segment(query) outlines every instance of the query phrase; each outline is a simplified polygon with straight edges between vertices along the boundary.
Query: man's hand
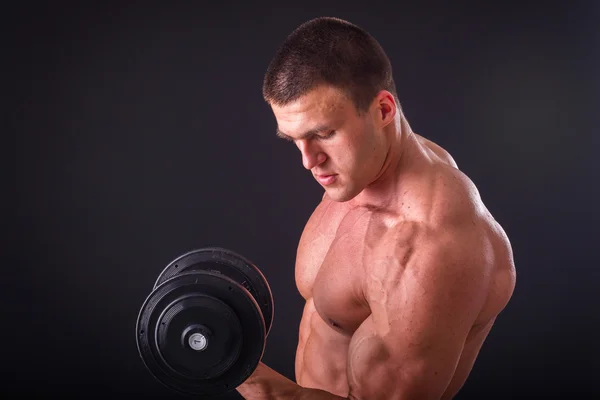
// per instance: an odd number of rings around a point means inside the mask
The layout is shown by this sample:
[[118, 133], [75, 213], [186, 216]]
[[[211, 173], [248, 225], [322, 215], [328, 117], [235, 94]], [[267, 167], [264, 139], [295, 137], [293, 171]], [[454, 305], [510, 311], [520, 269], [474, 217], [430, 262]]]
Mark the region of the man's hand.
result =
[[276, 372], [261, 362], [251, 376], [241, 385], [236, 390], [247, 400], [327, 400], [346, 399], [324, 391], [313, 389], [304, 388], [298, 385], [284, 376]]

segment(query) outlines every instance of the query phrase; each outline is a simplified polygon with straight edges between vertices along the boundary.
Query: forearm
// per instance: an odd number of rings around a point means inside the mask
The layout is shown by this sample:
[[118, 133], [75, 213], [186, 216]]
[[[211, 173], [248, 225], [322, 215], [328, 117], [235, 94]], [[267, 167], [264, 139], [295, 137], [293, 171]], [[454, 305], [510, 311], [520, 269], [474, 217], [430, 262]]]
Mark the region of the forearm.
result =
[[251, 376], [241, 385], [237, 389], [244, 399], [249, 400], [333, 400], [346, 399], [325, 391], [314, 389], [303, 388], [287, 378], [273, 370], [261, 362]]

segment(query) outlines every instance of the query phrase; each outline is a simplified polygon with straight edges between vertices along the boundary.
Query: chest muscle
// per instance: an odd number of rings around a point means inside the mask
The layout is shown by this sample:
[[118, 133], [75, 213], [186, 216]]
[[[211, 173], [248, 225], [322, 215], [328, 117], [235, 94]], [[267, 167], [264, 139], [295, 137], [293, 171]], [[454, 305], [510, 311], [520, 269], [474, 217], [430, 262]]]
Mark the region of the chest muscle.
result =
[[368, 225], [364, 222], [368, 216], [360, 212], [348, 212], [337, 222], [336, 229], [328, 237], [317, 235], [318, 239], [309, 241], [314, 244], [303, 251], [312, 252], [311, 256], [303, 255], [299, 260], [307, 260], [308, 262], [298, 264], [297, 279], [301, 293], [308, 299], [312, 299], [316, 312], [325, 323], [338, 332], [350, 336], [370, 314], [367, 304], [362, 300], [362, 281], [364, 277], [364, 251]]

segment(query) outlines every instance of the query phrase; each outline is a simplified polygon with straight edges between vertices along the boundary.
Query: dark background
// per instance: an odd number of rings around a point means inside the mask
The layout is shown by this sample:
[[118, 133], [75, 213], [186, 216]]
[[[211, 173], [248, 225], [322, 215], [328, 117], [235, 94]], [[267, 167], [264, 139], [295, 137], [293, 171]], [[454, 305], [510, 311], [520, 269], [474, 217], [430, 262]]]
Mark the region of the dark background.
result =
[[236, 250], [259, 265], [271, 284], [275, 301], [275, 320], [262, 361], [291, 379], [302, 301], [293, 283], [297, 238], [323, 191], [302, 167], [298, 149], [275, 138], [275, 119], [261, 97], [262, 76], [279, 43], [299, 24], [318, 15], [338, 16], [364, 27], [380, 41], [392, 61], [401, 103], [414, 130], [445, 147], [479, 188], [483, 200], [507, 232], [513, 246], [518, 278], [514, 296], [492, 331], [458, 399], [540, 397], [599, 396], [598, 294], [599, 172], [597, 127], [600, 120], [600, 1], [511, 3], [443, 2], [238, 3], [226, 2], [90, 2], [76, 6], [58, 2], [25, 2], [3, 7], [4, 117], [3, 162], [8, 173], [3, 198], [6, 261], [2, 283], [2, 392], [9, 394], [74, 394], [97, 397], [134, 394], [156, 397], [177, 397], [153, 379], [137, 355], [134, 330], [137, 314], [161, 269], [180, 253], [213, 244]]

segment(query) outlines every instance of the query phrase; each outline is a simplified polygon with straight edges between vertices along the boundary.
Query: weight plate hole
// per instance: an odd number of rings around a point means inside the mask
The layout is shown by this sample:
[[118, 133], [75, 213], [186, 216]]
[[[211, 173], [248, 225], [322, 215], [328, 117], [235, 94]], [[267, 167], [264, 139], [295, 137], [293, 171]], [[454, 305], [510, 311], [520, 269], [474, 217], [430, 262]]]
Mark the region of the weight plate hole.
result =
[[141, 330], [140, 333], [140, 335], [143, 335], [144, 334], [144, 330]]
[[230, 285], [228, 289], [231, 291], [232, 289], [232, 287]]
[[178, 268], [178, 264], [177, 265], [176, 263], [175, 268]]

